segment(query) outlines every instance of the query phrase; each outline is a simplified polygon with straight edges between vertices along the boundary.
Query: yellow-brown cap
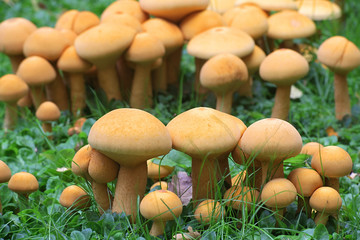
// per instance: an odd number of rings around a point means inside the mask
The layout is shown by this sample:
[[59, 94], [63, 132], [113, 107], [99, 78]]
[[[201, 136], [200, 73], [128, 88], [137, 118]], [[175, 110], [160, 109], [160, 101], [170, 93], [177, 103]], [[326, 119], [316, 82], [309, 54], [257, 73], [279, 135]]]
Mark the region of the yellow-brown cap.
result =
[[271, 208], [277, 208], [279, 209], [284, 208], [291, 204], [295, 200], [297, 195], [297, 191], [295, 187], [292, 182], [287, 179], [283, 178], [278, 178], [271, 180], [265, 184], [262, 190], [261, 195], [261, 199], [263, 203], [267, 206]]
[[36, 116], [39, 120], [44, 121], [55, 121], [59, 119], [61, 114], [61, 113], [57, 105], [54, 103], [50, 101], [46, 101], [42, 103], [41, 103], [36, 111]]
[[67, 208], [76, 209], [78, 210], [88, 208], [91, 204], [91, 200], [89, 195], [81, 188], [75, 185], [71, 185], [71, 186], [66, 187], [62, 192], [60, 196], [59, 201], [61, 205]]
[[103, 12], [101, 16], [101, 21], [109, 15], [122, 13], [126, 13], [133, 16], [138, 19], [141, 23], [145, 21], [149, 18], [149, 16], [141, 7], [138, 1], [124, 0], [120, 1], [115, 1], [108, 6]]
[[303, 146], [301, 151], [300, 154], [305, 154], [313, 156], [314, 155], [319, 152], [322, 147], [324, 147], [323, 145], [317, 142], [309, 142], [304, 145]]
[[172, 173], [174, 169], [174, 167], [164, 165], [160, 165], [155, 163], [152, 161], [154, 159], [151, 159], [147, 160], [147, 166], [148, 178], [153, 179], [159, 180], [160, 179], [166, 177]]
[[136, 17], [127, 13], [113, 13], [115, 14], [104, 15], [106, 16], [102, 18], [101, 23], [111, 23], [117, 25], [124, 25], [135, 29], [138, 33], [143, 31], [141, 23]]
[[159, 186], [161, 190], [168, 190], [168, 183], [164, 181], [158, 181], [160, 182], [155, 182], [150, 188], [150, 190], [152, 190], [156, 187]]
[[90, 176], [95, 182], [100, 183], [105, 183], [105, 184], [114, 180], [117, 178], [119, 170], [119, 164], [98, 151], [92, 148], [90, 154], [90, 161], [88, 167], [88, 172]]
[[30, 86], [39, 86], [50, 83], [51, 82], [55, 80], [56, 74], [56, 73], [52, 65], [45, 59], [41, 57], [36, 56], [32, 56], [32, 57], [25, 58], [20, 64], [16, 74], [22, 79]]
[[208, 199], [199, 203], [196, 208], [194, 214], [195, 219], [199, 222], [202, 223], [206, 223], [218, 221], [221, 217], [225, 215], [225, 209], [222, 209], [222, 208], [219, 202], [212, 199]]
[[259, 70], [261, 64], [264, 59], [265, 59], [266, 55], [265, 53], [261, 48], [256, 45], [255, 46], [253, 52], [247, 56], [243, 57], [242, 59], [244, 62], [248, 70], [249, 75], [252, 75]]
[[320, 212], [329, 213], [336, 213], [341, 208], [342, 204], [342, 200], [338, 192], [334, 189], [330, 187], [321, 187], [314, 191], [314, 192], [310, 198], [309, 202], [311, 207], [316, 210]]
[[331, 1], [323, 0], [313, 0], [307, 1], [299, 0], [295, 2], [298, 4], [298, 12], [308, 17], [313, 20], [317, 21], [322, 20], [331, 20], [336, 19], [341, 17], [341, 8], [335, 3]]
[[315, 190], [323, 186], [323, 182], [321, 177], [315, 170], [306, 168], [297, 168], [293, 170], [292, 170], [288, 176], [287, 178], [293, 183], [296, 188], [298, 194], [305, 197], [310, 197]]
[[75, 175], [80, 176], [90, 181], [91, 179], [90, 174], [89, 176], [88, 169], [91, 155], [91, 150], [92, 150], [91, 146], [87, 144], [79, 149], [75, 154], [72, 160], [71, 167], [72, 171]]
[[73, 31], [77, 34], [80, 34], [88, 29], [97, 25], [101, 22], [98, 16], [93, 13], [89, 11], [80, 11], [80, 12], [76, 10], [69, 10], [65, 12], [64, 12], [59, 18], [56, 23], [55, 28], [60, 30], [63, 29], [68, 29]]
[[74, 46], [70, 46], [64, 51], [60, 57], [57, 62], [57, 67], [63, 71], [73, 73], [85, 72], [89, 70], [92, 66], [92, 64], [87, 61], [83, 59], [78, 55]]
[[0, 161], [0, 183], [8, 182], [11, 177], [11, 171], [7, 164], [1, 160]]
[[11, 74], [7, 74], [0, 78], [0, 101], [9, 102], [16, 102], [21, 98], [25, 96], [28, 93], [29, 89], [28, 85], [19, 77], [17, 75]]
[[24, 172], [18, 172], [20, 173], [15, 173], [10, 179], [8, 183], [8, 187], [10, 190], [19, 194], [29, 194], [38, 190], [39, 186], [38, 182], [35, 176], [30, 173]]
[[293, 0], [270, 0], [272, 1], [266, 0], [237, 0], [236, 3], [236, 5], [240, 5], [246, 3], [253, 3], [257, 5], [261, 8], [266, 11], [279, 11], [287, 9], [291, 9], [296, 10], [297, 8], [296, 2]]
[[257, 201], [259, 196], [259, 191], [246, 186], [235, 185], [228, 189], [225, 193], [223, 197], [225, 201], [226, 205], [234, 209], [241, 210], [251, 210], [251, 208], [253, 208]]

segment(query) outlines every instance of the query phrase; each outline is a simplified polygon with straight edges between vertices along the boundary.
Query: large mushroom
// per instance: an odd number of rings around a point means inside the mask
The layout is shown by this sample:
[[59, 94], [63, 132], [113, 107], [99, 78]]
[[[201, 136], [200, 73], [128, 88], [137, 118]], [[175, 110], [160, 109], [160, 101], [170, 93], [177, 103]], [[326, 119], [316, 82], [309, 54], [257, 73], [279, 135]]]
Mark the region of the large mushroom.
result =
[[317, 53], [317, 57], [320, 62], [328, 67], [334, 74], [334, 84], [335, 106], [335, 115], [336, 119], [340, 120], [347, 115], [351, 115], [351, 106], [349, 94], [348, 90], [347, 77], [348, 73], [356, 68], [360, 66], [360, 50], [355, 44], [344, 37], [340, 36], [333, 36], [323, 42], [320, 46]]
[[120, 164], [120, 168], [117, 181], [112, 211], [115, 212], [125, 212], [127, 215], [131, 215], [131, 221], [135, 222], [137, 211], [136, 205], [138, 197], [142, 198], [145, 192], [147, 177], [147, 168], [146, 161], [151, 158], [166, 154], [171, 150], [171, 137], [166, 127], [156, 118], [150, 114], [142, 110], [127, 108], [114, 110], [106, 114], [94, 123], [90, 131], [88, 138], [90, 146], [112, 159]]

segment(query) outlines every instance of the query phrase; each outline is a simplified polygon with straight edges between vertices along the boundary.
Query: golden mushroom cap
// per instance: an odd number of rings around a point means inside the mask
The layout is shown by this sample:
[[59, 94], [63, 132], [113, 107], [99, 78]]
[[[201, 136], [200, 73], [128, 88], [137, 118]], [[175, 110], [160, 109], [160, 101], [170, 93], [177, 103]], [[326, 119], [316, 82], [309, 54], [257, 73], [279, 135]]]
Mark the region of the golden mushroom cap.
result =
[[226, 205], [232, 208], [239, 210], [243, 210], [244, 209], [249, 211], [257, 202], [259, 195], [259, 191], [246, 186], [235, 185], [228, 189], [225, 193], [222, 199], [226, 199]]
[[336, 213], [341, 208], [342, 204], [342, 200], [339, 193], [334, 189], [330, 187], [321, 187], [316, 190], [315, 191], [310, 198], [309, 202], [311, 207], [316, 210], [320, 212], [331, 213]]
[[88, 167], [88, 172], [90, 176], [95, 182], [100, 183], [105, 183], [105, 184], [114, 180], [117, 178], [119, 170], [119, 164], [113, 160], [98, 151], [94, 149], [91, 149], [90, 156], [90, 161]]
[[324, 147], [323, 145], [317, 142], [309, 142], [304, 145], [303, 146], [301, 150], [300, 154], [305, 154], [313, 156], [314, 155], [319, 152], [322, 147]]
[[208, 223], [214, 221], [218, 221], [221, 217], [225, 215], [225, 209], [223, 209], [218, 201], [212, 199], [208, 199], [199, 203], [196, 208], [194, 214], [195, 219], [199, 222]]
[[73, 73], [80, 73], [88, 71], [92, 66], [92, 64], [87, 61], [83, 59], [78, 55], [74, 46], [70, 46], [64, 51], [60, 57], [57, 62], [57, 67], [63, 71]]
[[290, 172], [290, 173], [287, 178], [293, 183], [297, 190], [297, 193], [305, 197], [310, 197], [315, 190], [323, 186], [323, 182], [321, 177], [315, 170], [306, 168], [297, 168]]
[[20, 173], [15, 173], [10, 179], [8, 183], [8, 187], [10, 190], [19, 194], [28, 194], [34, 192], [38, 190], [39, 186], [38, 182], [35, 176], [30, 173], [24, 172], [18, 172]]
[[89, 207], [91, 204], [91, 199], [89, 195], [81, 188], [75, 185], [71, 185], [71, 186], [66, 187], [62, 192], [60, 196], [59, 201], [61, 205], [67, 208], [76, 209], [80, 210]]
[[345, 150], [340, 147], [336, 146], [328, 146], [320, 149], [320, 151], [314, 155], [313, 155], [311, 163], [311, 167], [317, 171], [320, 175], [331, 178], [338, 178], [344, 176], [351, 173], [353, 163], [351, 157]]
[[44, 121], [55, 121], [59, 119], [61, 114], [60, 110], [56, 104], [50, 101], [46, 101], [42, 103], [41, 103], [36, 111], [36, 116], [39, 120]]
[[115, 1], [108, 6], [103, 12], [101, 16], [101, 21], [110, 15], [121, 13], [125, 13], [134, 16], [138, 21], [142, 22], [146, 21], [149, 17], [148, 13], [145, 12], [141, 7], [139, 2], [137, 1], [123, 0], [121, 1]]
[[1, 160], [0, 161], [0, 183], [3, 183], [9, 181], [11, 177], [11, 171], [9, 167], [8, 167], [6, 163]]
[[261, 199], [263, 203], [267, 206], [271, 208], [277, 208], [279, 209], [284, 208], [291, 204], [291, 203], [295, 201], [297, 195], [297, 191], [295, 187], [292, 182], [287, 179], [283, 178], [277, 178], [272, 180], [271, 180], [265, 184], [262, 190], [261, 195]]
[[90, 145], [88, 144], [79, 149], [75, 154], [72, 161], [71, 168], [72, 171], [75, 175], [80, 176], [90, 181], [91, 179], [90, 175], [89, 177], [88, 169], [91, 156], [91, 151], [92, 149]]
[[9, 102], [16, 102], [23, 97], [28, 93], [29, 89], [28, 85], [19, 77], [17, 75], [11, 74], [7, 74], [0, 78], [0, 101]]
[[182, 212], [183, 208], [182, 202], [178, 196], [174, 193], [170, 191], [166, 190], [157, 190], [152, 192], [151, 192], [144, 197], [140, 203], [140, 212], [146, 219], [150, 219], [154, 221], [167, 221], [172, 220], [176, 217], [180, 216]]
[[164, 181], [158, 181], [160, 182], [156, 182], [150, 187], [150, 191], [151, 190], [158, 186], [162, 189], [160, 190], [168, 190], [168, 183]]
[[298, 4], [298, 12], [308, 17], [313, 20], [317, 21], [326, 20], [331, 20], [340, 18], [342, 14], [341, 12], [341, 8], [335, 3], [331, 1], [325, 0], [313, 0], [307, 1], [299, 0], [295, 2]]
[[[150, 160], [147, 160], [147, 166], [148, 178], [155, 179], [160, 179], [166, 177], [172, 173], [175, 167], [167, 166], [165, 165], [160, 165], [153, 162], [152, 159], [148, 159]], [[161, 164], [161, 162], [159, 163]]]

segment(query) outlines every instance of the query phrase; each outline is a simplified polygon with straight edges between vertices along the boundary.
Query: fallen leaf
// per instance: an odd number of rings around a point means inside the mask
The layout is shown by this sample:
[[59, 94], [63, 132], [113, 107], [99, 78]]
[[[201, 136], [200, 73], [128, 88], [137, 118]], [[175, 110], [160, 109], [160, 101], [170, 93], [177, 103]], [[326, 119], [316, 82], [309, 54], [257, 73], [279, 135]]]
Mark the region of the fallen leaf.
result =
[[177, 194], [185, 206], [189, 204], [189, 203], [192, 198], [192, 179], [187, 173], [183, 171], [179, 171], [176, 175], [173, 176], [171, 181], [168, 185], [168, 190], [173, 192]]
[[197, 239], [201, 236], [199, 232], [195, 231], [195, 233], [190, 225], [188, 228], [188, 231], [190, 232], [186, 233], [180, 233], [173, 236], [173, 239], [178, 240], [182, 240]]
[[290, 95], [290, 99], [298, 99], [302, 97], [303, 96], [303, 92], [300, 89], [296, 88], [293, 84], [291, 87]]
[[65, 167], [60, 167], [62, 168], [57, 168], [56, 171], [59, 172], [64, 172], [69, 170], [71, 170]]
[[330, 136], [334, 136], [339, 137], [338, 133], [335, 131], [333, 127], [329, 126], [326, 130], [327, 135]]

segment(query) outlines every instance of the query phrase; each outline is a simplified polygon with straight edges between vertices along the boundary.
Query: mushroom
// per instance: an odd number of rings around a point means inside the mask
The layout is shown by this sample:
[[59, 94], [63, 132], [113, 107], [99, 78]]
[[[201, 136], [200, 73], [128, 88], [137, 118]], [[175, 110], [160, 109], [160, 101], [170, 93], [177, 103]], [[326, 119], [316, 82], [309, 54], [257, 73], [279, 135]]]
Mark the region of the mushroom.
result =
[[36, 116], [39, 120], [43, 122], [42, 127], [45, 133], [51, 133], [52, 131], [52, 126], [51, 122], [53, 121], [57, 121], [60, 117], [61, 113], [58, 107], [55, 103], [48, 101], [46, 101], [42, 103], [36, 111]]
[[317, 211], [317, 213], [314, 221], [315, 221], [316, 226], [317, 225], [321, 224], [326, 225], [327, 222], [330, 215], [336, 215], [341, 207], [342, 205], [342, 200], [340, 194], [334, 189], [333, 188], [324, 186], [325, 187], [321, 187], [314, 191], [314, 192], [310, 198], [309, 202], [311, 207]]
[[28, 94], [29, 89], [26, 83], [22, 79], [17, 76], [13, 74], [8, 74], [0, 78], [0, 101], [3, 101], [5, 104], [5, 115], [3, 124], [3, 128], [5, 131], [14, 129], [16, 125], [18, 116], [17, 115], [17, 101]]
[[87, 30], [93, 27], [99, 25], [100, 21], [99, 17], [95, 14], [89, 11], [80, 11], [80, 12], [76, 10], [69, 10], [65, 12], [58, 18], [58, 19], [55, 25], [55, 29], [60, 29], [58, 30], [66, 29], [74, 31], [76, 35], [78, 35]]
[[315, 21], [327, 20], [331, 20], [340, 18], [341, 16], [341, 9], [335, 2], [324, 0], [311, 0], [303, 1], [297, 0], [299, 1], [296, 1], [298, 5], [298, 12], [306, 16]]
[[317, 57], [320, 62], [328, 67], [334, 74], [334, 85], [335, 107], [335, 115], [336, 119], [341, 120], [347, 115], [351, 115], [351, 105], [348, 90], [347, 77], [348, 73], [356, 68], [360, 65], [360, 51], [355, 44], [344, 37], [340, 36], [333, 36], [323, 42], [320, 46], [317, 53]]
[[245, 170], [241, 171], [237, 174], [231, 178], [232, 187], [233, 186], [239, 186], [244, 182], [247, 172], [248, 171]]
[[283, 210], [290, 204], [295, 201], [297, 195], [297, 191], [295, 187], [292, 182], [284, 178], [278, 178], [268, 181], [264, 186], [261, 193], [261, 201], [268, 207], [272, 210], [276, 211], [275, 217], [277, 221], [281, 221], [283, 217]]
[[280, 49], [273, 52], [266, 57], [262, 62], [260, 66], [260, 75], [262, 79], [269, 82], [274, 83], [277, 87], [275, 98], [275, 102], [272, 111], [271, 117], [280, 119], [287, 120], [290, 107], [290, 93], [291, 85], [295, 83], [298, 80], [306, 76], [309, 71], [309, 65], [307, 61], [303, 56], [296, 52], [290, 49]]
[[317, 171], [321, 176], [325, 177], [325, 185], [333, 188], [339, 192], [339, 178], [347, 175], [351, 173], [353, 163], [351, 157], [345, 150], [340, 147], [336, 146], [328, 146], [320, 149], [320, 151], [313, 155], [311, 162], [311, 167]]
[[130, 106], [134, 108], [144, 109], [152, 106], [152, 92], [151, 85], [150, 76], [152, 65], [157, 59], [162, 57], [165, 53], [165, 48], [161, 41], [154, 36], [148, 33], [144, 32], [142, 33], [138, 33], [135, 37], [129, 48], [125, 54], [125, 60], [135, 63], [135, 73], [134, 78], [132, 82], [131, 94], [130, 99]]
[[147, 160], [147, 177], [153, 180], [159, 180], [168, 176], [172, 173], [175, 167], [167, 166], [160, 163], [160, 165], [155, 163], [152, 160], [154, 159], [151, 159]]
[[137, 211], [137, 202], [138, 196], [142, 199], [145, 191], [147, 180], [147, 170], [146, 161], [151, 158], [167, 154], [171, 149], [171, 137], [166, 127], [156, 118], [152, 115], [144, 111], [130, 108], [123, 108], [114, 110], [106, 114], [96, 121], [90, 130], [88, 140], [90, 146], [120, 164], [114, 199], [112, 207], [112, 212], [124, 212], [128, 215], [131, 215], [131, 222], [135, 222]]
[[67, 73], [68, 73], [68, 78], [70, 86], [71, 111], [74, 117], [78, 117], [83, 115], [83, 110], [86, 105], [85, 101], [86, 95], [85, 80], [83, 74], [91, 68], [92, 64], [80, 58], [76, 51], [75, 46], [70, 46], [63, 52], [57, 63], [57, 68]]
[[208, 9], [212, 10], [218, 13], [222, 14], [228, 10], [232, 8], [234, 8], [236, 0], [211, 0], [209, 4]]
[[140, 0], [139, 2], [142, 9], [152, 15], [156, 17], [165, 19], [174, 22], [178, 22], [186, 16], [193, 12], [200, 11], [206, 9], [209, 3], [209, 0], [176, 0], [172, 1], [158, 0]]
[[308, 217], [312, 216], [311, 215], [311, 208], [309, 204], [309, 200], [314, 191], [319, 188], [323, 186], [323, 182], [321, 177], [315, 170], [306, 168], [298, 168], [291, 171], [287, 178], [289, 180], [293, 183], [296, 188], [297, 192], [302, 198], [302, 199], [298, 198], [298, 208], [297, 212], [299, 213], [304, 207], [304, 210]]
[[96, 66], [98, 73], [98, 79], [100, 87], [105, 91], [108, 100], [114, 99], [119, 100], [121, 99], [121, 95], [119, 83], [116, 71], [116, 61], [130, 45], [136, 33], [134, 29], [123, 25], [119, 26], [107, 23], [103, 23], [84, 32], [77, 37], [74, 44], [76, 51], [80, 57], [92, 63]]
[[259, 197], [259, 191], [255, 189], [245, 186], [235, 185], [237, 186], [233, 186], [227, 190], [224, 194], [223, 198], [227, 206], [233, 209], [235, 209], [239, 211], [238, 217], [241, 217], [240, 213], [245, 211], [247, 212], [254, 208], [255, 207]]
[[199, 203], [199, 204], [195, 209], [194, 216], [196, 220], [200, 223], [203, 223], [207, 225], [218, 221], [222, 218], [221, 217], [225, 216], [225, 209], [223, 209], [219, 202], [215, 200], [211, 199], [207, 199]]
[[165, 226], [167, 221], [173, 220], [181, 215], [183, 208], [182, 202], [178, 196], [174, 193], [170, 191], [166, 190], [158, 190], [151, 192], [144, 197], [140, 203], [140, 214], [147, 219], [154, 221], [152, 227], [150, 231], [150, 235], [155, 236], [164, 235], [165, 231]]
[[255, 163], [255, 167], [259, 167], [259, 162], [261, 166], [261, 171], [258, 169], [254, 169], [255, 181], [255, 188], [260, 189], [261, 185], [265, 183], [267, 179], [278, 178], [284, 178], [283, 165], [283, 160], [297, 155], [300, 153], [302, 146], [302, 140], [298, 131], [289, 123], [283, 120], [274, 118], [268, 118], [257, 121], [249, 126], [245, 131], [240, 140], [239, 145], [241, 149], [248, 158], [246, 161], [250, 161], [252, 159]]
[[160, 182], [155, 182], [150, 188], [150, 190], [152, 190], [157, 187], [158, 187], [162, 190], [168, 190], [168, 183], [164, 181], [158, 181]]
[[16, 74], [17, 75], [28, 84], [30, 89], [31, 93], [32, 100], [36, 110], [41, 103], [46, 101], [46, 96], [44, 90], [45, 86], [51, 82], [55, 81], [56, 74], [55, 70], [49, 62], [45, 59], [41, 57], [36, 56], [32, 56], [27, 58], [23, 60], [19, 66], [18, 70]]
[[303, 146], [301, 150], [300, 154], [306, 154], [312, 156], [313, 156], [320, 151], [320, 149], [324, 147], [323, 145], [317, 142], [309, 142], [304, 145]]
[[189, 155], [192, 159], [192, 167], [193, 201], [194, 205], [199, 204], [198, 200], [207, 199], [215, 199], [216, 192], [218, 191], [217, 176], [217, 158], [223, 154], [228, 153], [235, 147], [241, 135], [239, 128], [235, 121], [227, 116], [223, 113], [210, 108], [198, 107], [184, 112], [178, 115], [169, 122], [166, 127], [168, 129], [172, 139], [173, 148]]
[[138, 1], [127, 0], [123, 0], [121, 1], [116, 1], [112, 3], [105, 9], [101, 15], [101, 21], [106, 18], [110, 15], [122, 13], [128, 14], [133, 16], [141, 23], [149, 19], [149, 15], [142, 9]]
[[229, 114], [231, 113], [233, 93], [240, 88], [242, 84], [246, 82], [248, 78], [248, 72], [246, 66], [242, 60], [236, 56], [229, 53], [219, 54], [212, 57], [202, 66], [200, 73], [200, 82], [202, 86], [209, 89], [215, 93], [217, 99], [216, 108], [218, 110]]
[[28, 37], [32, 32], [36, 30], [36, 26], [28, 20], [24, 18], [11, 18], [1, 22], [0, 27], [0, 51], [9, 57], [12, 67], [13, 72], [16, 73], [20, 62], [24, 60], [23, 47], [24, 43]]
[[158, 68], [154, 70], [153, 75], [153, 88], [156, 92], [163, 91], [167, 91], [167, 71], [177, 71], [174, 69], [169, 69], [167, 65], [172, 59], [172, 55], [177, 53], [177, 50], [182, 48], [184, 40], [183, 35], [181, 31], [178, 26], [173, 23], [167, 21], [163, 19], [157, 18], [151, 18], [142, 24], [144, 31], [155, 37], [161, 41], [165, 49], [162, 65]]
[[[37, 56], [41, 57], [47, 60], [52, 63], [52, 64], [55, 69], [56, 62], [61, 55], [64, 50], [69, 46], [69, 42], [60, 31], [53, 28], [47, 27], [41, 27], [34, 31], [26, 40], [23, 47], [24, 54], [26, 57]], [[69, 106], [68, 101], [68, 95], [66, 87], [64, 82], [60, 74], [56, 71], [56, 75], [55, 80], [48, 84], [46, 89], [49, 100], [54, 102], [59, 106], [60, 110], [68, 110]]]
[[29, 194], [38, 190], [39, 186], [38, 182], [35, 176], [30, 173], [24, 172], [18, 172], [13, 175], [10, 179], [8, 183], [8, 187], [11, 191], [15, 192], [21, 197], [28, 199]]
[[[0, 183], [4, 183], [9, 181], [11, 177], [11, 171], [9, 167], [8, 167], [6, 163], [1, 160], [0, 161]], [[2, 214], [2, 205], [0, 200], [0, 214]]]
[[91, 200], [89, 195], [81, 188], [75, 185], [71, 185], [71, 186], [66, 187], [62, 192], [59, 199], [60, 204], [66, 208], [70, 210], [80, 210], [85, 209], [91, 206]]
[[235, 4], [236, 5], [240, 5], [244, 3], [252, 3], [257, 5], [262, 9], [269, 13], [272, 11], [279, 11], [287, 9], [291, 9], [296, 10], [297, 8], [296, 2], [293, 0], [274, 0], [270, 1], [266, 0], [237, 0]]

